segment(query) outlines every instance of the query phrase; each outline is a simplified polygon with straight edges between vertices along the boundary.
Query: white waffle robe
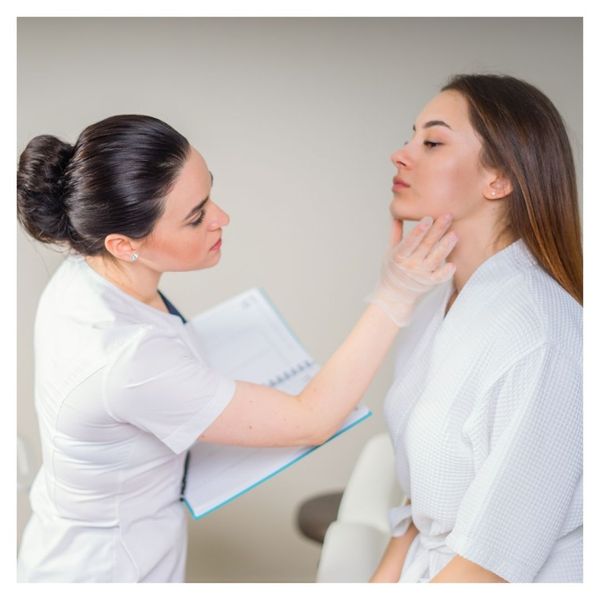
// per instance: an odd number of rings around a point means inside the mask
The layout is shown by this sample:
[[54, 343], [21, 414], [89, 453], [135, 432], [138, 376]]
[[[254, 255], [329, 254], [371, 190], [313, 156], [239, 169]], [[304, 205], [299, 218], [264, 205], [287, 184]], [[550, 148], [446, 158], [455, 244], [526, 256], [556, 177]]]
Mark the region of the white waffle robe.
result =
[[395, 381], [385, 400], [385, 415], [395, 450], [397, 479], [412, 503], [389, 511], [393, 536], [403, 535], [412, 519], [419, 531], [407, 554], [400, 581], [430, 581], [457, 553], [511, 582], [582, 582], [582, 307], [541, 269], [520, 239], [482, 264], [468, 281], [445, 318], [444, 313], [452, 284], [436, 290], [420, 305], [413, 323], [400, 334]]

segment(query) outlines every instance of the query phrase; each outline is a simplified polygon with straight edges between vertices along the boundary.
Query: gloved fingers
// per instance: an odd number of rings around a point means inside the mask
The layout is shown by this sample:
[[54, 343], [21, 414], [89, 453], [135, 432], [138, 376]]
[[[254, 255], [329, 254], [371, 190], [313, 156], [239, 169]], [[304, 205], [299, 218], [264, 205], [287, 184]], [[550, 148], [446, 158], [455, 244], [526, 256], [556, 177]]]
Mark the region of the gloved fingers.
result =
[[432, 249], [440, 240], [447, 231], [452, 221], [452, 215], [446, 214], [436, 219], [424, 238], [415, 250], [410, 256], [411, 261], [414, 265], [424, 261], [425, 257], [430, 253]]
[[420, 245], [433, 223], [433, 219], [427, 216], [422, 219], [412, 230], [409, 235], [396, 246], [392, 248], [393, 256], [396, 259], [404, 259], [410, 256]]
[[452, 263], [444, 263], [444, 265], [439, 268], [431, 274], [432, 280], [439, 284], [444, 282], [450, 280], [454, 274], [456, 270], [456, 266]]
[[442, 266], [448, 256], [452, 251], [457, 243], [458, 237], [454, 232], [450, 231], [444, 235], [438, 243], [434, 245], [429, 254], [425, 258], [423, 262], [424, 269], [432, 273]]

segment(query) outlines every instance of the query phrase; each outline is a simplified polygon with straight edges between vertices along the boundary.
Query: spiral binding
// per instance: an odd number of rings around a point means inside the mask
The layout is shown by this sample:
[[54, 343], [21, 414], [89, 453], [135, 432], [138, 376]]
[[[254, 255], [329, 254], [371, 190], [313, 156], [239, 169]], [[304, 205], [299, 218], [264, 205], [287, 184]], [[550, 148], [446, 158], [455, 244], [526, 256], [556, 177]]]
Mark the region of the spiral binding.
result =
[[289, 370], [284, 371], [284, 372], [276, 377], [271, 379], [267, 383], [263, 384], [271, 387], [275, 387], [280, 384], [288, 380], [312, 366], [314, 362], [309, 360], [305, 360]]

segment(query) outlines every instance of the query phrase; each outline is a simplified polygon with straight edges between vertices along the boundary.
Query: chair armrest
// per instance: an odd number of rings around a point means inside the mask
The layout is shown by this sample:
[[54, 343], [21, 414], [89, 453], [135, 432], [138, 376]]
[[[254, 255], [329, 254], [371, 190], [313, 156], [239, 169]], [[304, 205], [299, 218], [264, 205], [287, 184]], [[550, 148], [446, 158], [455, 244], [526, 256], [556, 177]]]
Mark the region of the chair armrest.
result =
[[400, 504], [404, 498], [404, 494], [397, 484], [395, 476], [393, 447], [387, 433], [381, 433], [370, 439], [359, 456], [344, 492], [339, 508], [337, 520], [344, 522], [360, 523], [374, 527], [389, 537], [388, 511], [392, 506]]
[[367, 524], [335, 521], [329, 527], [326, 534], [320, 558], [316, 579], [318, 583], [333, 582], [367, 582], [377, 567], [389, 540], [389, 535], [383, 532], [378, 528]]

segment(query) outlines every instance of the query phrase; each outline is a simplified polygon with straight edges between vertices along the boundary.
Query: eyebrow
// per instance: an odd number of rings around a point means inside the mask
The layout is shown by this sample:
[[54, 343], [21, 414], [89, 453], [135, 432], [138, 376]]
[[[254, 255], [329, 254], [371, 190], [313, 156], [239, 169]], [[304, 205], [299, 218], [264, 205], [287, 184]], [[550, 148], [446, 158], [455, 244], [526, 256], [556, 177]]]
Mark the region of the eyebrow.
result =
[[[209, 195], [199, 203], [199, 204], [192, 208], [185, 218], [184, 217], [183, 222], [185, 222], [189, 219], [195, 214], [202, 210], [203, 206], [208, 202], [210, 195], [209, 191]], [[211, 178], [211, 189], [214, 182], [214, 178], [213, 173], [209, 171]]]
[[[453, 129], [445, 122], [441, 120], [433, 120], [426, 122], [423, 126], [423, 128], [428, 128], [436, 126], [442, 126], [446, 127], [451, 130]], [[413, 131], [416, 131], [416, 128], [414, 124], [413, 127]]]

